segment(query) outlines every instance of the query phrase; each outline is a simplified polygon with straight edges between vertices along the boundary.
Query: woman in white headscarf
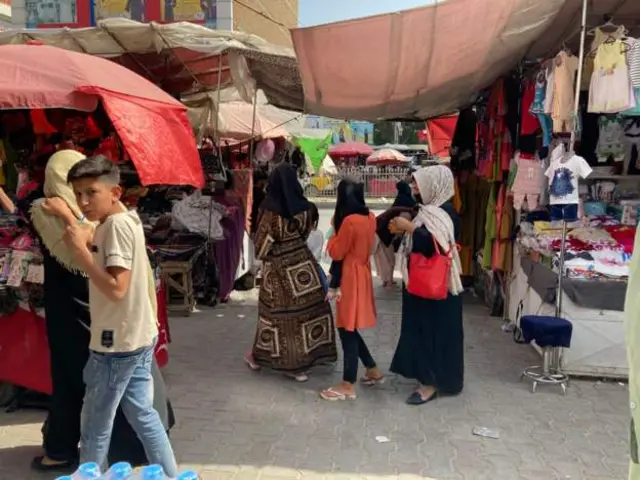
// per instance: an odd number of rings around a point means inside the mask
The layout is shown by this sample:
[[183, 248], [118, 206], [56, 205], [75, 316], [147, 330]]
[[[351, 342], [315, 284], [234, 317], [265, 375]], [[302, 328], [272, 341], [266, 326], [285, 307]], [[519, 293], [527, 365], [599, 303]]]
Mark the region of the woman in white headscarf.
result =
[[[43, 428], [43, 440], [44, 454], [34, 458], [31, 465], [34, 470], [45, 472], [65, 471], [74, 468], [78, 460], [78, 445], [80, 437], [80, 417], [85, 387], [83, 380], [83, 370], [89, 355], [89, 333], [90, 317], [88, 301], [88, 281], [74, 260], [74, 255], [63, 240], [67, 223], [80, 222], [86, 228], [94, 228], [89, 222], [84, 221], [73, 191], [67, 181], [67, 174], [74, 165], [86, 157], [75, 150], [61, 150], [50, 157], [46, 166], [43, 190], [34, 194], [36, 198], [44, 195], [45, 199], [24, 202], [18, 209], [25, 217], [30, 217], [32, 226], [43, 245], [44, 269], [44, 300], [47, 335], [50, 351], [51, 374], [53, 390], [49, 406], [49, 414]], [[117, 410], [109, 456], [110, 463], [125, 461], [137, 465], [147, 463], [144, 449], [120, 409]], [[154, 405], [160, 414], [168, 431], [173, 423], [171, 408], [167, 401], [164, 382], [155, 361], [151, 369], [154, 380]], [[64, 212], [61, 219], [53, 212]]]
[[[418, 380], [418, 387], [406, 401], [411, 405], [421, 405], [434, 399], [439, 395], [456, 395], [462, 391], [464, 366], [463, 357], [462, 285], [460, 277], [461, 269], [456, 243], [460, 233], [460, 220], [451, 201], [454, 194], [454, 180], [451, 170], [445, 166], [433, 166], [420, 169], [413, 173], [412, 190], [421, 207], [412, 221], [402, 217], [394, 218], [389, 228], [405, 234], [397, 258], [404, 279], [401, 334], [391, 366], [391, 371], [406, 378]], [[415, 253], [430, 257], [436, 253], [435, 242], [441, 252], [449, 252], [452, 259], [448, 282], [448, 297], [443, 300], [429, 300], [409, 293], [406, 289], [409, 273], [409, 254]]]

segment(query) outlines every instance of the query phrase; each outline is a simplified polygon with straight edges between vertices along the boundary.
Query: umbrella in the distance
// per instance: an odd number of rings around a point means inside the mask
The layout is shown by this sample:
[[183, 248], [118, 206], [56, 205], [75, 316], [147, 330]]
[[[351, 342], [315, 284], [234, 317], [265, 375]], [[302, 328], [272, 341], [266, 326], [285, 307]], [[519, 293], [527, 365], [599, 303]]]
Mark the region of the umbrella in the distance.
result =
[[401, 165], [406, 163], [411, 160], [405, 156], [401, 153], [393, 149], [387, 148], [385, 149], [377, 150], [368, 157], [366, 161], [366, 165]]
[[186, 107], [151, 82], [132, 71], [111, 61], [98, 57], [40, 44], [0, 45], [0, 109], [37, 109], [64, 108], [89, 112], [95, 110], [100, 101], [134, 164], [143, 185], [155, 184], [204, 186], [204, 178], [193, 132], [186, 113]]
[[340, 143], [333, 145], [329, 148], [329, 154], [333, 157], [343, 157], [366, 156], [371, 155], [373, 151], [372, 147], [365, 143], [361, 142], [347, 142], [345, 143]]

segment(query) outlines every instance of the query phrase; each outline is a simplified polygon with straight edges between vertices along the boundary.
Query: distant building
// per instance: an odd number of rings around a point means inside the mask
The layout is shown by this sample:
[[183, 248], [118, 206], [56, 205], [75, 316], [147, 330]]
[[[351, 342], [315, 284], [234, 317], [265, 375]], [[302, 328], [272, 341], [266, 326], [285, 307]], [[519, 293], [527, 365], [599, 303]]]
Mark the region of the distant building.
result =
[[304, 124], [305, 128], [318, 129], [324, 129], [331, 130], [332, 134], [332, 144], [346, 142], [356, 141], [374, 145], [374, 127], [373, 123], [362, 121], [355, 121], [334, 119], [312, 115], [306, 115]]
[[[298, 0], [110, 0], [13, 0], [13, 25], [17, 28], [48, 28], [65, 26], [72, 27], [84, 27], [94, 25], [102, 19], [113, 17], [124, 17], [143, 22], [155, 21], [160, 22], [187, 21], [203, 24], [215, 29], [243, 31], [257, 35], [275, 44], [291, 46], [289, 29], [298, 26]], [[0, 0], [0, 6], [11, 2], [11, 0]]]
[[0, 30], [4, 30], [12, 28], [12, 17], [11, 0], [0, 0]]

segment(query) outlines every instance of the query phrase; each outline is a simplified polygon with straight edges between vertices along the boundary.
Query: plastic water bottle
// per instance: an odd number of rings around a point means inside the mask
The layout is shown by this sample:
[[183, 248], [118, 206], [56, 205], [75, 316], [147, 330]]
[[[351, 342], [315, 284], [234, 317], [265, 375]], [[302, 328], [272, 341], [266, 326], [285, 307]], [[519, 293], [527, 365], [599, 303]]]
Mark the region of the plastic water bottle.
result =
[[198, 473], [192, 470], [188, 470], [180, 474], [177, 478], [177, 480], [198, 480]]
[[98, 479], [101, 477], [100, 468], [96, 463], [91, 462], [80, 465], [78, 469], [70, 476], [65, 476], [59, 477], [55, 480], [87, 480]]
[[165, 476], [163, 468], [159, 465], [150, 465], [143, 468], [140, 473], [138, 477], [133, 477], [142, 480], [164, 480], [168, 477]]
[[130, 478], [133, 474], [133, 470], [130, 464], [126, 462], [120, 462], [111, 466], [111, 467], [99, 480], [125, 480]]

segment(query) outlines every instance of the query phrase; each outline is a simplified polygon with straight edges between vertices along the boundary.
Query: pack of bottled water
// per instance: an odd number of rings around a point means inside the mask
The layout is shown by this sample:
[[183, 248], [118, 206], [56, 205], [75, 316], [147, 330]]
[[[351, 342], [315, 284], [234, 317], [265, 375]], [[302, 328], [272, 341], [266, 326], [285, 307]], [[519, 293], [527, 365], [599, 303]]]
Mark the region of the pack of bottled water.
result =
[[[95, 463], [87, 463], [80, 465], [78, 469], [72, 475], [59, 477], [55, 480], [172, 480], [164, 472], [160, 465], [151, 465], [144, 467], [140, 470], [135, 472], [129, 463], [121, 462], [111, 466], [107, 472], [101, 473], [99, 466]], [[184, 471], [174, 480], [198, 480], [198, 474], [194, 471]]]

